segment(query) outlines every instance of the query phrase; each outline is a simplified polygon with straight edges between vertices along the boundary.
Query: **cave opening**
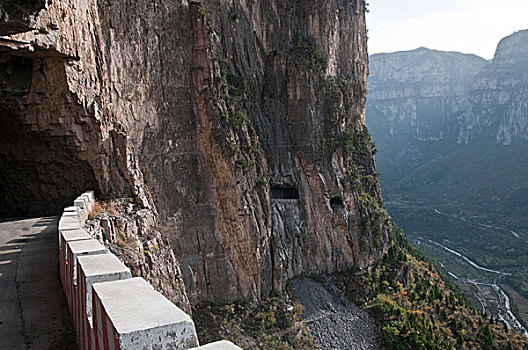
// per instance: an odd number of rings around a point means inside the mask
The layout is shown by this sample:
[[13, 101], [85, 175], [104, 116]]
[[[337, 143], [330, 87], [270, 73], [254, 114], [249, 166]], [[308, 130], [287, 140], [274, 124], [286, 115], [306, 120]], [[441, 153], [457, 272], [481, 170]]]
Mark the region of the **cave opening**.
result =
[[345, 208], [345, 206], [342, 199], [339, 197], [334, 197], [330, 199], [330, 206], [332, 210], [333, 211], [343, 211]]
[[[89, 164], [79, 158], [79, 151], [71, 137], [62, 132], [53, 133], [42, 129], [39, 114], [54, 112], [38, 108], [35, 123], [28, 123], [27, 113], [28, 95], [35, 94], [32, 90], [32, 80], [34, 60], [26, 57], [15, 57], [4, 54], [0, 56], [0, 218], [56, 215], [83, 191], [95, 188], [96, 183], [93, 171]], [[44, 99], [50, 97], [42, 92], [37, 98]], [[57, 106], [55, 113], [59, 113], [61, 106]]]
[[271, 199], [275, 199], [299, 200], [299, 193], [297, 188], [289, 186], [272, 186], [271, 189]]

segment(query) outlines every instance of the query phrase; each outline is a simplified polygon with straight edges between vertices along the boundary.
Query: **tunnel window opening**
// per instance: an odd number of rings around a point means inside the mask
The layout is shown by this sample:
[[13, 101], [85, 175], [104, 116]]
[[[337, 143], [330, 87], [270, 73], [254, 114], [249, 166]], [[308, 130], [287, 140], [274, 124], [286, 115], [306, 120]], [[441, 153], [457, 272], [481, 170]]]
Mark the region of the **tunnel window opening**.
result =
[[338, 197], [334, 197], [330, 199], [330, 206], [333, 212], [334, 211], [343, 211], [345, 208], [344, 204], [342, 199]]
[[272, 199], [293, 200], [298, 200], [299, 198], [299, 193], [297, 189], [298, 188], [293, 187], [283, 186], [272, 186], [271, 189], [271, 197]]

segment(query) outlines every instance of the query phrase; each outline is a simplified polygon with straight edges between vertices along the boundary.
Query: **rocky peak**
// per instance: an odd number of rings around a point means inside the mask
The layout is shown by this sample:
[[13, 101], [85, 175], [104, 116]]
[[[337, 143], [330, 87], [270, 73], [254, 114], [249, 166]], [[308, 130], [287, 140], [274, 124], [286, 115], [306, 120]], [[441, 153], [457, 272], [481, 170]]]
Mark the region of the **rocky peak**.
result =
[[475, 76], [473, 88], [468, 94], [468, 99], [472, 110], [464, 118], [461, 124], [460, 141], [468, 142], [476, 135], [485, 135], [492, 138], [496, 143], [508, 145], [514, 143], [522, 143], [528, 141], [528, 107], [525, 102], [528, 98], [528, 30], [521, 30], [501, 40], [498, 44], [494, 59]]
[[502, 39], [499, 43], [496, 50], [493, 61], [493, 64], [497, 66], [502, 65], [508, 65], [517, 64], [528, 65], [528, 30], [520, 30]]

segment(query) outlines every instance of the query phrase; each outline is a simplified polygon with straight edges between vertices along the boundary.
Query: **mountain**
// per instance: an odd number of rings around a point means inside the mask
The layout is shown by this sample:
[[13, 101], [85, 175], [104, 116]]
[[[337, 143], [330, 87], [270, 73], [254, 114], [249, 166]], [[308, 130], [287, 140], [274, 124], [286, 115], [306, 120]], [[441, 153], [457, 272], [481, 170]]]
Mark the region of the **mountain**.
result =
[[419, 141], [436, 140], [455, 138], [458, 143], [468, 143], [472, 139], [481, 135], [488, 137], [495, 137], [497, 143], [507, 145], [517, 142], [525, 142], [528, 138], [524, 116], [528, 111], [525, 103], [528, 80], [528, 59], [526, 55], [528, 48], [528, 30], [523, 30], [502, 39], [497, 48], [494, 59], [489, 62], [477, 56], [451, 52], [443, 52], [420, 48], [413, 51], [371, 55], [370, 62], [369, 95], [367, 108], [369, 109], [369, 125], [375, 128], [381, 137], [407, 135]]
[[[446, 260], [452, 262], [435, 244], [441, 244], [462, 254], [481, 267], [508, 272], [521, 277], [516, 280], [505, 278], [506, 288], [510, 287], [522, 294], [528, 286], [525, 267], [528, 263], [528, 219], [526, 215], [528, 204], [526, 199], [528, 176], [528, 55], [528, 30], [522, 30], [502, 39], [498, 45], [493, 60], [488, 61], [473, 55], [435, 51], [422, 48], [413, 51], [373, 55], [370, 59], [370, 76], [367, 106], [367, 121], [378, 150], [376, 164], [381, 173], [382, 189], [390, 215], [405, 231], [446, 266]], [[448, 271], [457, 275], [462, 262]], [[528, 318], [528, 309], [520, 313], [525, 322]], [[473, 271], [469, 280], [483, 277]], [[466, 278], [471, 267], [463, 268]]]
[[[368, 117], [368, 124], [380, 149], [385, 150], [390, 143], [391, 153], [382, 152], [378, 154], [377, 163], [386, 181], [404, 176], [409, 170], [421, 164], [428, 158], [419, 147], [412, 147], [407, 140], [424, 141], [436, 141], [457, 138], [460, 132], [460, 122], [468, 107], [467, 93], [471, 88], [474, 77], [488, 62], [474, 55], [465, 55], [458, 53], [433, 51], [423, 47], [413, 51], [390, 54], [378, 54], [371, 56], [367, 111]], [[399, 147], [392, 148], [395, 143]]]
[[487, 62], [481, 58], [473, 55], [465, 55], [458, 53], [433, 51], [425, 48], [420, 48], [414, 51], [389, 54], [378, 54], [370, 57], [369, 102], [369, 125], [375, 125], [379, 128], [383, 128], [384, 136], [406, 135], [420, 141], [435, 140], [443, 139], [457, 132], [456, 125], [450, 125], [459, 115], [465, 106], [465, 97], [472, 84], [473, 78]]
[[[489, 62], [472, 55], [434, 51], [421, 48], [414, 51], [373, 55], [370, 60], [369, 96], [367, 106], [368, 124], [380, 151], [377, 157], [377, 165], [382, 174], [385, 192], [389, 193], [397, 187], [411, 191], [439, 193], [448, 197], [454, 193], [465, 196], [451, 196], [453, 200], [479, 203], [488, 207], [493, 204], [483, 203], [491, 197], [501, 198], [503, 202], [525, 186], [522, 174], [527, 175], [523, 162], [528, 132], [526, 125], [528, 121], [528, 80], [527, 59], [524, 54], [528, 48], [528, 31], [520, 31], [500, 41], [493, 61]], [[432, 180], [435, 185], [430, 189], [424, 190]], [[456, 182], [448, 183], [451, 178], [457, 178]], [[505, 207], [500, 203], [495, 207]]]
[[[135, 275], [144, 277], [158, 290], [186, 311], [195, 310], [198, 327], [214, 337], [224, 333], [247, 339], [250, 348], [285, 349], [313, 347], [297, 315], [301, 308], [292, 306], [287, 296], [289, 281], [297, 276], [354, 273], [365, 282], [373, 280], [371, 293], [409, 290], [424, 282], [419, 311], [403, 296], [402, 306], [378, 311], [398, 312], [401, 324], [411, 333], [396, 337], [390, 324], [387, 334], [411, 344], [456, 344], [455, 336], [433, 329], [423, 312], [433, 306], [424, 293], [447, 288], [430, 269], [417, 269], [426, 263], [419, 259], [407, 260], [406, 244], [383, 209], [378, 174], [374, 165], [375, 148], [365, 123], [368, 64], [364, 0], [247, 1], [243, 0], [61, 1], [19, 0], [0, 3], [0, 216], [54, 215], [86, 189], [94, 189], [99, 201], [89, 216], [91, 228], [100, 228], [106, 244], [122, 258]], [[449, 291], [439, 305], [453, 319], [463, 299]], [[502, 326], [485, 333], [485, 341], [506, 346], [508, 339]], [[472, 321], [471, 340], [483, 342], [479, 332], [487, 329]], [[435, 138], [433, 129], [423, 132], [423, 139]], [[474, 57], [462, 70], [471, 72]], [[334, 334], [329, 335], [342, 339], [351, 333]], [[395, 306], [387, 293], [386, 305]], [[423, 281], [435, 277], [434, 286]], [[454, 324], [456, 332], [466, 325]]]
[[471, 109], [463, 123], [465, 130], [461, 134], [461, 142], [467, 142], [476, 135], [483, 134], [494, 136], [498, 144], [508, 145], [518, 143], [525, 143], [528, 139], [528, 55], [528, 30], [524, 30], [515, 33], [501, 40], [498, 45], [493, 61], [476, 75], [472, 89], [469, 94], [469, 101]]

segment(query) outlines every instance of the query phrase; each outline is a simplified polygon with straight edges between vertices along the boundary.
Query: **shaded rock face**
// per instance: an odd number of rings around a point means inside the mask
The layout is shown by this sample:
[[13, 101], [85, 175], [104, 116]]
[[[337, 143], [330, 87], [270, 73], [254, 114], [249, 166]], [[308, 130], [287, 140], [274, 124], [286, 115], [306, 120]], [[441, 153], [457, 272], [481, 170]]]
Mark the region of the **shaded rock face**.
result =
[[0, 3], [0, 35], [6, 35], [26, 31], [33, 17], [38, 15], [38, 12], [46, 6], [47, 0], [2, 0]]
[[[1, 88], [0, 93], [0, 171], [2, 179], [0, 186], [0, 211], [2, 216], [35, 215], [52, 215], [73, 200], [83, 189], [97, 186], [94, 171], [87, 160], [90, 155], [87, 146], [81, 144], [90, 142], [93, 132], [93, 121], [79, 107], [73, 100], [73, 96], [66, 90], [66, 77], [64, 73], [64, 59], [58, 55], [50, 55], [46, 52], [32, 52], [7, 49], [0, 54], [0, 84]], [[68, 125], [72, 119], [78, 122], [75, 126]]]
[[30, 131], [27, 125], [22, 124], [18, 118], [17, 112], [3, 109], [0, 121], [0, 177], [2, 181], [0, 185], [0, 211], [3, 215], [13, 217], [19, 215], [54, 215], [57, 209], [67, 206], [67, 200], [72, 200], [85, 188], [93, 188], [95, 184], [95, 178], [93, 172], [88, 163], [78, 158], [70, 152], [71, 148], [66, 137], [51, 136], [41, 132]]
[[[15, 98], [18, 121], [27, 126], [32, 138], [42, 132], [70, 142], [68, 167], [79, 164], [85, 184], [93, 183], [99, 197], [130, 196], [157, 218], [155, 228], [175, 251], [190, 301], [259, 298], [273, 290], [283, 290], [286, 279], [300, 274], [329, 273], [355, 266], [366, 267], [384, 255], [388, 239], [387, 221], [379, 206], [381, 199], [364, 112], [367, 72], [366, 35], [363, 0], [307, 0], [298, 2], [234, 0], [181, 1], [131, 1], [124, 3], [91, 0], [81, 3], [73, 1], [54, 2], [27, 23], [33, 30], [11, 36], [4, 44], [2, 63], [19, 54], [33, 61], [32, 84], [8, 88], [26, 91], [24, 96]], [[53, 70], [36, 70], [35, 64], [52, 64]], [[31, 112], [33, 95], [41, 112]], [[270, 195], [276, 188], [283, 188], [283, 197]], [[44, 77], [45, 92], [34, 82]], [[65, 180], [74, 180], [66, 173]]]

